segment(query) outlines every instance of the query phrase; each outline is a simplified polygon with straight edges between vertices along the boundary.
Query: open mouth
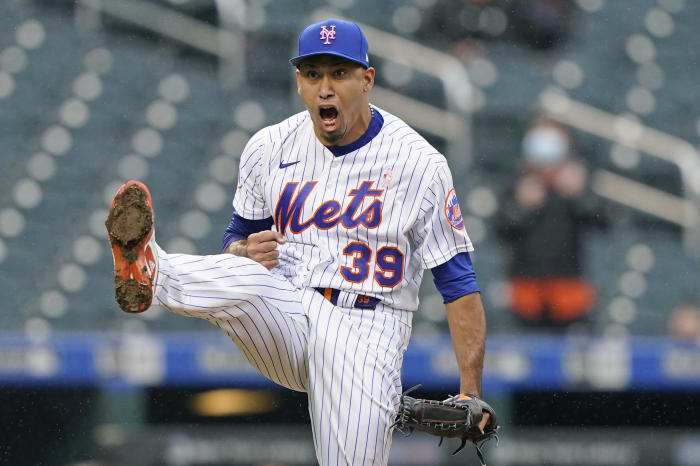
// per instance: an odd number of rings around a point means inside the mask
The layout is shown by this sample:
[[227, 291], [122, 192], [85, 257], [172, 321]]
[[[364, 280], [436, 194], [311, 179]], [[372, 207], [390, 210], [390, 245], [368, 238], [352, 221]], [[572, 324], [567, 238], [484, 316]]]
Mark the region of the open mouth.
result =
[[324, 126], [328, 129], [332, 129], [335, 125], [336, 120], [338, 116], [338, 111], [336, 107], [332, 106], [325, 106], [319, 108], [319, 115]]

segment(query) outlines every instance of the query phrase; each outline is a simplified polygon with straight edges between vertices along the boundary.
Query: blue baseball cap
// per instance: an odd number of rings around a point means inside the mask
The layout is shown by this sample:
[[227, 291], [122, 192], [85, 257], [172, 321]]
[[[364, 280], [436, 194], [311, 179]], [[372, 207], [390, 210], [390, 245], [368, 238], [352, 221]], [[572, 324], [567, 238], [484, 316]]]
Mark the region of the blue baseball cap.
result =
[[365, 68], [369, 68], [368, 42], [358, 25], [351, 22], [335, 19], [329, 19], [322, 22], [312, 24], [304, 29], [299, 35], [298, 48], [298, 55], [290, 60], [291, 65], [298, 66], [303, 59], [320, 54], [328, 54], [338, 56], [359, 63]]

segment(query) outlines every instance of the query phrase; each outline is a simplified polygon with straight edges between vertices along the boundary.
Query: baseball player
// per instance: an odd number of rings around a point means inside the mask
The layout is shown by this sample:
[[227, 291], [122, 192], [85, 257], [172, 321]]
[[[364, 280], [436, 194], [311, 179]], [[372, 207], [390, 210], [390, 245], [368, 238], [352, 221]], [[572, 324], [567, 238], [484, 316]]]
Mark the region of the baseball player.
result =
[[[401, 365], [410, 337], [413, 313], [418, 307], [418, 291], [424, 269], [431, 269], [444, 301], [459, 368], [461, 393], [479, 397], [485, 338], [485, 317], [469, 254], [473, 249], [464, 225], [449, 169], [444, 157], [400, 119], [368, 102], [376, 71], [369, 64], [367, 40], [357, 24], [333, 19], [308, 26], [299, 36], [298, 55], [290, 61], [296, 68], [297, 89], [306, 110], [253, 135], [241, 156], [233, 216], [223, 238], [223, 254], [202, 256], [165, 253], [155, 242], [153, 207], [147, 187], [136, 181], [127, 182], [116, 195], [106, 223], [114, 255], [116, 300], [126, 312], [143, 312], [154, 302], [176, 313], [208, 320], [228, 334], [255, 368], [276, 384], [307, 393], [316, 455], [320, 465], [387, 465], [392, 428], [402, 392]], [[490, 417], [485, 413], [479, 425], [482, 430]]]

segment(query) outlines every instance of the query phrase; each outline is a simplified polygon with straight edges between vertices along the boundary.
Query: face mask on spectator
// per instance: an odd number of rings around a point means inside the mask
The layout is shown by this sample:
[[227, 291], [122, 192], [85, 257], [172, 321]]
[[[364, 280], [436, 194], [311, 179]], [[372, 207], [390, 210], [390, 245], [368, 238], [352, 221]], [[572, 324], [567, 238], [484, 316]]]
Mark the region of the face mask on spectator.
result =
[[562, 161], [567, 155], [569, 150], [569, 144], [566, 136], [556, 129], [549, 127], [538, 127], [528, 131], [523, 141], [523, 153], [527, 161], [534, 165], [548, 165], [555, 164]]

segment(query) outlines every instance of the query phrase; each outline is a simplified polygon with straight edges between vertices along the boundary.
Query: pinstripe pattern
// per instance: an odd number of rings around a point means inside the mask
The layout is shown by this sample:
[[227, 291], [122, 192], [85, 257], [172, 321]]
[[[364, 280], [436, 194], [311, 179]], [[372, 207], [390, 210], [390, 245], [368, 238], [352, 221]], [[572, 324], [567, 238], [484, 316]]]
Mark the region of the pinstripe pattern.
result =
[[273, 275], [261, 265], [249, 259], [226, 254], [209, 256], [169, 255], [159, 248], [158, 255], [159, 264], [154, 293], [156, 302], [167, 309], [185, 316], [205, 319], [223, 330], [237, 345], [251, 364], [268, 379], [293, 390], [305, 392], [308, 386], [307, 351], [307, 319], [302, 308], [298, 291], [284, 278]]
[[205, 319], [223, 330], [237, 345], [251, 364], [264, 376], [284, 387], [308, 393], [313, 436], [319, 465], [387, 465], [391, 439], [390, 429], [401, 391], [400, 368], [410, 336], [412, 312], [392, 309], [381, 304], [374, 311], [335, 306], [313, 289], [298, 290], [284, 278], [275, 275], [251, 260], [230, 255], [194, 256], [168, 253], [158, 248], [158, 269], [154, 294], [157, 303], [171, 311], [185, 316]]
[[[317, 140], [308, 113], [303, 112], [262, 130], [252, 137], [241, 156], [238, 187], [232, 204], [240, 216], [252, 220], [274, 217], [277, 231], [284, 231], [287, 242], [279, 247], [279, 265], [271, 272], [249, 259], [224, 254], [208, 256], [169, 255], [159, 249], [159, 266], [155, 290], [156, 301], [173, 312], [210, 321], [229, 335], [253, 366], [274, 382], [294, 390], [307, 391], [316, 454], [320, 465], [387, 465], [389, 455], [392, 423], [401, 392], [401, 364], [410, 337], [413, 311], [418, 307], [418, 292], [424, 268], [439, 266], [458, 253], [474, 249], [465, 230], [451, 224], [458, 215], [458, 206], [453, 206], [448, 219], [447, 199], [453, 182], [444, 157], [397, 117], [375, 108], [385, 122], [377, 135], [359, 149], [337, 157]], [[353, 308], [358, 293], [380, 299], [375, 310]], [[336, 306], [316, 291], [315, 287], [340, 289]], [[386, 251], [391, 260], [380, 262], [379, 251]]]
[[309, 382], [309, 405], [313, 426], [315, 444], [319, 463], [325, 465], [387, 465], [391, 437], [390, 429], [401, 391], [400, 373], [402, 358], [409, 341], [412, 318], [411, 312], [394, 310], [382, 305], [375, 311], [334, 306], [313, 290], [305, 290], [302, 301], [309, 312], [310, 333], [309, 358], [310, 363]]
[[[276, 125], [265, 128], [252, 137], [241, 158], [238, 187], [233, 202], [234, 209], [245, 218], [256, 220], [274, 216], [284, 186], [290, 182], [317, 181], [316, 185], [301, 209], [300, 220], [310, 219], [322, 203], [332, 200], [340, 202], [342, 213], [353, 200], [348, 193], [365, 180], [374, 181], [373, 189], [385, 189], [379, 198], [382, 203], [382, 220], [379, 227], [346, 229], [339, 226], [324, 230], [313, 226], [297, 233], [286, 230], [287, 243], [280, 247], [280, 262], [276, 271], [286, 277], [298, 288], [313, 287], [329, 287], [378, 298], [395, 308], [414, 311], [418, 308], [417, 294], [424, 269], [442, 264], [458, 253], [472, 251], [473, 247], [465, 230], [458, 230], [450, 226], [443, 208], [448, 192], [454, 185], [445, 158], [417, 133], [396, 116], [375, 107], [375, 112], [380, 112], [384, 120], [383, 128], [370, 142], [353, 152], [337, 157], [321, 144], [315, 136], [312, 123], [306, 110]], [[341, 252], [351, 242], [364, 242], [373, 253], [386, 246], [399, 249], [404, 255], [403, 281], [392, 287], [384, 287], [371, 277], [359, 283], [348, 282], [339, 272], [342, 267], [352, 267], [353, 258]], [[382, 176], [388, 168], [392, 171], [391, 183], [386, 189], [380, 187]], [[368, 207], [375, 198], [365, 198], [357, 212]], [[300, 162], [287, 168], [280, 168], [280, 163]], [[375, 271], [373, 259], [369, 267]]]

